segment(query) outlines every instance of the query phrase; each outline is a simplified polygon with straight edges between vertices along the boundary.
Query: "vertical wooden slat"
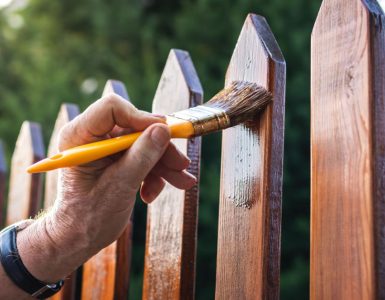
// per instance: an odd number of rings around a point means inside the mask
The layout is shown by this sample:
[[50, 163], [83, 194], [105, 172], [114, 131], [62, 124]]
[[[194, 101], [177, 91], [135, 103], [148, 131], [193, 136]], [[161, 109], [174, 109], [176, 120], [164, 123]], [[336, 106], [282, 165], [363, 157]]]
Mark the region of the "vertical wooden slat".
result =
[[3, 226], [4, 219], [5, 210], [4, 212], [5, 206], [5, 197], [6, 177], [6, 170], [7, 170], [5, 157], [3, 145], [3, 143], [0, 139], [0, 228], [4, 227]]
[[26, 170], [28, 166], [44, 158], [44, 147], [40, 124], [25, 121], [22, 126], [16, 144], [15, 150], [12, 157], [10, 176], [10, 182], [6, 223], [8, 225], [21, 220], [34, 216], [38, 211], [41, 206], [42, 178], [42, 174], [28, 174]]
[[371, 46], [372, 86], [373, 108], [371, 112], [373, 133], [373, 147], [372, 152], [374, 168], [373, 169], [373, 201], [374, 217], [375, 277], [376, 299], [385, 299], [385, 237], [385, 12], [385, 2], [382, 0], [365, 0], [364, 2], [368, 10], [370, 18]]
[[281, 204], [284, 120], [285, 80], [285, 61], [270, 29], [263, 17], [249, 14], [245, 22], [226, 73], [226, 86], [234, 80], [241, 80], [258, 83], [272, 92], [274, 96], [273, 103], [246, 125], [240, 125], [223, 131], [218, 241], [216, 287], [216, 299], [279, 299], [280, 253]]
[[[101, 251], [84, 264], [83, 269], [83, 276], [82, 293], [81, 298], [84, 300], [107, 300], [111, 299], [120, 300], [125, 300], [128, 296], [130, 268], [131, 264], [132, 241], [133, 225], [133, 213], [130, 218], [129, 224], [119, 239]], [[103, 94], [115, 93], [128, 100], [130, 100], [123, 83], [115, 80], [108, 80], [104, 89]]]
[[[55, 124], [51, 137], [48, 148], [47, 156], [51, 156], [58, 152], [57, 143], [58, 136], [61, 129], [64, 125], [76, 117], [79, 113], [79, 109], [77, 105], [73, 104], [66, 104], [62, 104], [58, 115]], [[46, 173], [44, 207], [46, 210], [53, 206], [57, 195], [57, 189], [58, 171], [54, 170]], [[49, 299], [56, 300], [71, 300], [75, 299], [76, 295], [76, 272], [73, 273], [65, 279], [65, 284], [59, 293], [56, 294]]]
[[385, 21], [383, 12], [375, 0], [324, 0], [313, 29], [311, 57], [312, 61], [311, 80], [312, 93], [311, 100], [311, 248], [310, 291], [310, 299], [385, 299], [385, 149]]
[[[186, 191], [179, 190], [168, 184], [156, 200], [148, 206], [147, 219], [147, 232], [144, 276], [143, 299], [194, 299], [195, 285], [195, 266], [198, 196], [198, 186]], [[201, 104], [203, 91], [194, 67], [188, 53], [181, 50], [171, 50], [156, 92], [153, 104], [153, 112], [167, 114]], [[187, 140], [175, 140], [174, 142], [180, 151], [187, 153], [192, 161], [188, 171], [199, 177], [200, 152], [201, 138]]]

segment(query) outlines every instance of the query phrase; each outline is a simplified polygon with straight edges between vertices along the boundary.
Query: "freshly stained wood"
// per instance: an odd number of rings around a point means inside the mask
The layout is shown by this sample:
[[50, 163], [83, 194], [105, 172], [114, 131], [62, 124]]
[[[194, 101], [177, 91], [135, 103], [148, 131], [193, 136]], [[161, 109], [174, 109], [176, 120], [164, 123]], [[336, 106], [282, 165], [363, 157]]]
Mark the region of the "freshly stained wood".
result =
[[223, 131], [218, 241], [216, 287], [216, 299], [279, 299], [280, 253], [281, 201], [284, 121], [285, 79], [285, 61], [270, 29], [264, 18], [250, 13], [246, 19], [228, 68], [226, 78], [226, 86], [236, 79], [257, 83], [273, 93], [273, 102], [251, 122], [246, 125], [240, 125]]
[[25, 121], [22, 126], [20, 132], [12, 158], [10, 176], [10, 182], [6, 223], [8, 225], [27, 218], [35, 216], [41, 206], [42, 178], [42, 174], [28, 174], [26, 170], [28, 166], [44, 158], [44, 147], [40, 124]]
[[1, 140], [0, 141], [0, 228], [4, 227], [3, 226], [3, 218], [5, 206], [5, 197], [6, 177], [6, 169], [7, 171], [6, 164], [5, 155], [4, 153], [3, 144]]
[[[144, 276], [143, 299], [194, 299], [195, 285], [195, 267], [198, 197], [198, 187], [196, 186], [187, 191], [179, 190], [168, 184], [156, 200], [148, 206], [147, 219], [147, 233]], [[156, 92], [153, 104], [153, 112], [167, 114], [201, 104], [203, 92], [196, 72], [188, 53], [180, 50], [171, 50]], [[173, 140], [180, 151], [187, 154], [192, 161], [188, 171], [199, 177], [200, 152], [201, 142], [200, 137], [188, 140]]]
[[[57, 144], [58, 142], [58, 136], [61, 129], [64, 125], [76, 117], [79, 113], [79, 109], [77, 105], [73, 104], [66, 104], [62, 104], [53, 130], [48, 148], [47, 156], [49, 157], [53, 155], [58, 152]], [[46, 210], [53, 206], [57, 195], [57, 190], [58, 170], [52, 170], [46, 174], [45, 188], [44, 207]], [[56, 300], [72, 300], [76, 298], [76, 284], [77, 272], [75, 272], [67, 277], [64, 285], [60, 292], [59, 292], [49, 299]]]
[[[83, 275], [82, 292], [81, 296], [82, 300], [106, 300], [110, 299], [121, 300], [125, 300], [128, 296], [132, 246], [133, 218], [132, 213], [129, 224], [121, 236], [118, 240], [102, 250], [83, 265]], [[123, 83], [115, 80], [108, 80], [104, 88], [103, 95], [115, 93], [128, 100], [130, 100]]]
[[311, 132], [311, 246], [310, 295], [312, 299], [385, 299], [385, 293], [385, 185], [385, 94], [385, 41], [384, 14], [375, 0], [324, 0], [313, 29], [311, 57], [312, 61]]

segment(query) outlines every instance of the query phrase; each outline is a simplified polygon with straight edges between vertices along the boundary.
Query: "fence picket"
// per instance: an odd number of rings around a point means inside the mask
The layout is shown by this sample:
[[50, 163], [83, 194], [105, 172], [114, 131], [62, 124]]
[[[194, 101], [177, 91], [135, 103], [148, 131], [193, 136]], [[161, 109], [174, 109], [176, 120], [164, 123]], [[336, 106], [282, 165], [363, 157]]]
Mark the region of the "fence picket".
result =
[[[62, 104], [58, 115], [55, 124], [48, 147], [47, 156], [51, 156], [58, 152], [57, 145], [57, 141], [60, 130], [64, 125], [76, 117], [79, 113], [79, 109], [77, 105], [73, 104]], [[45, 189], [44, 206], [45, 210], [51, 208], [56, 200], [57, 190], [58, 170], [52, 170], [46, 174]], [[77, 273], [75, 272], [68, 276], [65, 281], [65, 284], [59, 293], [56, 294], [49, 299], [56, 300], [72, 300], [76, 299], [76, 295]]]
[[311, 139], [311, 234], [310, 293], [311, 299], [385, 299], [385, 233], [385, 158], [384, 154], [385, 144], [385, 15], [376, 0], [324, 0], [313, 29], [311, 59], [312, 59]]
[[[132, 213], [129, 224], [121, 236], [118, 240], [102, 250], [84, 264], [83, 269], [82, 300], [106, 300], [111, 299], [120, 300], [127, 299], [128, 295], [132, 245], [133, 213]], [[123, 83], [115, 80], [108, 80], [103, 91], [103, 95], [110, 93], [115, 93], [129, 101], [129, 97]]]
[[240, 125], [223, 131], [218, 241], [216, 287], [216, 299], [279, 299], [281, 203], [284, 120], [285, 78], [285, 61], [264, 17], [249, 14], [244, 24], [228, 68], [226, 78], [226, 85], [235, 80], [241, 80], [258, 83], [272, 92], [274, 96], [273, 103], [256, 117], [254, 121], [246, 125]]
[[[195, 266], [198, 196], [198, 186], [186, 191], [178, 190], [168, 184], [156, 200], [148, 206], [147, 217], [147, 231], [143, 294], [143, 299], [194, 299], [195, 285]], [[153, 112], [167, 114], [201, 104], [203, 93], [197, 74], [188, 53], [181, 50], [171, 50], [168, 58], [153, 101]], [[175, 140], [174, 142], [180, 151], [187, 153], [192, 161], [188, 171], [199, 177], [200, 152], [201, 142], [200, 137], [188, 140]]]
[[27, 218], [35, 216], [41, 206], [42, 178], [42, 174], [28, 174], [26, 170], [28, 166], [44, 158], [44, 145], [40, 125], [36, 123], [25, 121], [22, 126], [16, 144], [15, 150], [12, 157], [10, 172], [10, 184], [6, 220], [6, 224], [8, 225]]

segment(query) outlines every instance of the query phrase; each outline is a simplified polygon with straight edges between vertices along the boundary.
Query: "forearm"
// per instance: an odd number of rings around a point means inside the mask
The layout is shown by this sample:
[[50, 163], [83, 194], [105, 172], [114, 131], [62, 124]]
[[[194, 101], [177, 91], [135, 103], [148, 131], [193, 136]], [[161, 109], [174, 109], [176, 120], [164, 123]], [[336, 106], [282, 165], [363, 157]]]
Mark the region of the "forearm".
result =
[[[29, 272], [36, 278], [43, 282], [50, 283], [54, 283], [66, 277], [92, 255], [88, 248], [87, 244], [78, 236], [79, 232], [75, 229], [69, 230], [68, 225], [62, 225], [55, 215], [51, 213], [35, 221], [17, 233], [17, 245], [21, 260]], [[31, 297], [15, 285], [8, 277], [0, 264], [0, 299], [30, 299]]]

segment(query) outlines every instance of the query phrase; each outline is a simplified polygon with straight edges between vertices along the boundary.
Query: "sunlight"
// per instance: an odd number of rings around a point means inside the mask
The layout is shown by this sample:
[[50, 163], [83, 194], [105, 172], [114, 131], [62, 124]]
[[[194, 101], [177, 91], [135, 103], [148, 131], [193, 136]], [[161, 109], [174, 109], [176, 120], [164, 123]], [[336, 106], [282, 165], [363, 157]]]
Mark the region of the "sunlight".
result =
[[0, 9], [9, 5], [14, 0], [0, 0]]

